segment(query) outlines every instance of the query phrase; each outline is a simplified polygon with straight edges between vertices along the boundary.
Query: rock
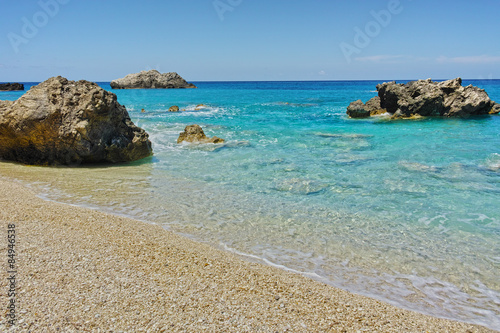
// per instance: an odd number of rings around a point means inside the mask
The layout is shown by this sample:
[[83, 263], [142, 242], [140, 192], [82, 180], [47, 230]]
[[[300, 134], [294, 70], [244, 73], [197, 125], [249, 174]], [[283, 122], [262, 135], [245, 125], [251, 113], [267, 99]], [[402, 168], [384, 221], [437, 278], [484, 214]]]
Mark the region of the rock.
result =
[[347, 114], [352, 118], [365, 118], [376, 115], [386, 113], [387, 111], [381, 107], [380, 102], [380, 98], [377, 96], [371, 99], [365, 104], [360, 100], [353, 102], [348, 106], [347, 110]]
[[167, 110], [170, 112], [177, 112], [179, 111], [179, 107], [175, 105], [173, 106], [172, 106]]
[[116, 95], [101, 88], [97, 84], [86, 81], [69, 81], [61, 76], [51, 78], [32, 88], [17, 100], [13, 102], [1, 101], [0, 106], [0, 158], [30, 164], [39, 164], [46, 165], [63, 164], [68, 165], [84, 163], [119, 162], [133, 161], [152, 155], [151, 143], [145, 131], [133, 124], [125, 107], [118, 103]]
[[175, 72], [165, 73], [161, 73], [156, 70], [152, 70], [148, 71], [141, 71], [140, 73], [130, 74], [126, 75], [124, 78], [113, 80], [110, 84], [112, 89], [154, 89], [185, 88], [196, 88], [195, 85], [187, 82]]
[[186, 126], [184, 132], [180, 133], [177, 143], [180, 143], [184, 141], [188, 142], [209, 143], [222, 143], [226, 140], [216, 137], [208, 138], [204, 133], [203, 129], [198, 125], [190, 125]]
[[472, 86], [463, 87], [461, 78], [457, 78], [452, 80], [437, 83], [429, 79], [425, 80], [413, 81], [406, 84], [398, 84], [394, 81], [377, 85], [378, 95], [380, 99], [380, 106], [392, 115], [393, 119], [410, 118], [415, 118], [431, 116], [454, 117], [465, 117], [476, 115], [494, 114], [500, 112], [500, 107], [488, 97], [487, 93], [482, 89]]
[[387, 113], [387, 110], [381, 107], [381, 102], [380, 98], [377, 96], [366, 102], [365, 106], [366, 110], [370, 112], [370, 116], [372, 116]]
[[199, 110], [207, 108], [207, 106], [203, 104], [198, 104], [195, 108], [195, 110]]
[[499, 103], [495, 103], [495, 104], [491, 111], [490, 110], [490, 114], [496, 114], [500, 113], [500, 105]]
[[13, 91], [24, 90], [24, 85], [19, 83], [2, 83], [4, 84], [0, 84], [0, 91]]
[[367, 110], [365, 104], [360, 100], [356, 100], [358, 101], [351, 102], [349, 106], [347, 108], [347, 115], [352, 118], [365, 118], [370, 117], [370, 112]]

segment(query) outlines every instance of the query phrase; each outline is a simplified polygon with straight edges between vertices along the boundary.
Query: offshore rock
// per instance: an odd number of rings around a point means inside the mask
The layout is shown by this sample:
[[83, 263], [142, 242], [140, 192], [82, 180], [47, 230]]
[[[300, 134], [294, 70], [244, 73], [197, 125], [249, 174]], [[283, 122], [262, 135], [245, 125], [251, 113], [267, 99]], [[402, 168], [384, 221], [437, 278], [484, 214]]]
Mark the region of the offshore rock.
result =
[[122, 162], [137, 160], [152, 155], [151, 143], [145, 131], [133, 124], [125, 107], [118, 103], [116, 95], [101, 88], [97, 84], [86, 81], [69, 81], [61, 76], [51, 78], [32, 88], [17, 100], [13, 102], [0, 101], [0, 158], [30, 164], [52, 165], [57, 164], [71, 165], [83, 163]]
[[195, 124], [196, 125], [190, 125], [186, 126], [184, 132], [180, 133], [178, 138], [177, 143], [180, 143], [184, 141], [193, 143], [197, 142], [198, 143], [222, 143], [226, 140], [216, 137], [208, 138], [205, 134], [203, 130], [200, 126]]
[[[490, 114], [495, 114], [500, 112], [500, 105], [491, 100], [486, 92], [482, 89], [471, 85], [463, 87], [461, 78], [440, 82], [434, 82], [430, 79], [424, 80], [413, 81], [406, 84], [398, 84], [395, 82], [388, 82], [377, 85], [378, 96], [379, 100], [379, 106], [376, 105], [377, 101], [372, 98], [373, 102], [371, 106], [359, 104], [358, 101], [351, 103], [347, 110], [347, 114], [353, 118], [357, 115], [362, 115], [380, 113], [384, 110], [391, 114], [393, 119], [413, 119], [430, 116], [449, 117], [465, 117]], [[372, 111], [378, 107], [380, 111]]]
[[351, 102], [349, 106], [347, 108], [347, 115], [352, 118], [365, 118], [370, 117], [370, 112], [366, 109], [366, 105], [360, 100], [356, 100], [358, 101]]
[[23, 84], [17, 83], [2, 83], [4, 84], [0, 84], [0, 91], [16, 91], [23, 90], [25, 89]]
[[175, 105], [173, 106], [172, 106], [167, 110], [170, 112], [177, 112], [179, 111], [179, 107]]
[[376, 115], [386, 113], [387, 111], [381, 107], [380, 102], [380, 98], [377, 96], [364, 103], [360, 100], [350, 103], [347, 109], [347, 115], [352, 118], [365, 118]]
[[111, 81], [111, 88], [116, 89], [159, 89], [182, 88], [196, 88], [196, 85], [186, 82], [181, 76], [174, 72], [165, 73], [161, 73], [156, 70], [151, 70], [147, 71], [142, 71], [138, 73], [129, 74], [122, 78]]

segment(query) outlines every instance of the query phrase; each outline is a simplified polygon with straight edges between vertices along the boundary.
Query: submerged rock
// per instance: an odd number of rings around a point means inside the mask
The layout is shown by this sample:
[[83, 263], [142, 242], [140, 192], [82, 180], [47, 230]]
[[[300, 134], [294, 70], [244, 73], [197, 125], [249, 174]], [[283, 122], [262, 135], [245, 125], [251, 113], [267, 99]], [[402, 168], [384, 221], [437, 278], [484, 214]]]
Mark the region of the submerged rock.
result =
[[180, 143], [184, 141], [188, 142], [209, 143], [222, 143], [226, 140], [216, 137], [208, 138], [205, 134], [202, 128], [198, 125], [189, 125], [185, 127], [185, 131], [180, 134], [176, 143]]
[[69, 81], [61, 76], [49, 79], [32, 88], [17, 100], [13, 102], [0, 101], [0, 158], [30, 164], [73, 164], [109, 162], [113, 163], [137, 160], [152, 155], [151, 143], [145, 131], [133, 124], [125, 107], [118, 103], [116, 95], [101, 88], [97, 84], [86, 81]]
[[129, 74], [122, 78], [111, 81], [111, 88], [116, 89], [158, 89], [181, 88], [197, 88], [194, 84], [186, 82], [181, 76], [174, 72], [165, 73], [161, 73], [156, 70], [151, 70], [147, 71], [142, 71], [138, 73]]
[[392, 119], [409, 118], [413, 119], [415, 118], [431, 116], [452, 117], [464, 117], [476, 115], [494, 114], [500, 112], [500, 105], [491, 100], [484, 90], [471, 85], [463, 87], [461, 78], [440, 82], [434, 82], [430, 79], [424, 80], [413, 81], [406, 84], [398, 84], [395, 82], [388, 82], [377, 85], [378, 97], [375, 97], [364, 105], [361, 101], [352, 102], [347, 109], [347, 113], [351, 118], [364, 117], [368, 117], [368, 112], [372, 115], [385, 111], [392, 115]]
[[17, 83], [2, 83], [4, 84], [0, 84], [0, 91], [16, 91], [23, 90], [25, 89], [23, 84]]

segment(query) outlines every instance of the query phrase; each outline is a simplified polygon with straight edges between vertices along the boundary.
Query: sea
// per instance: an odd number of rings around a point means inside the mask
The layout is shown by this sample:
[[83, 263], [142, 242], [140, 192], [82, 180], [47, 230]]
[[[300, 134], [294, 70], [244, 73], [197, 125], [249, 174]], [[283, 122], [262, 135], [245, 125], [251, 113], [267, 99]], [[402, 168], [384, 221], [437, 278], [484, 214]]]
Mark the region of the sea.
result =
[[[73, 167], [32, 167], [0, 162], [0, 174], [7, 174], [35, 190], [44, 199], [84, 206], [161, 225], [174, 232], [256, 261], [286, 269], [352, 292], [372, 297], [408, 309], [435, 316], [474, 323], [500, 331], [500, 115], [453, 119], [390, 120], [385, 116], [349, 120], [345, 111], [350, 102], [359, 99], [366, 101], [377, 94], [375, 86], [387, 80], [374, 81], [196, 82], [197, 89], [112, 90], [108, 81], [97, 84], [116, 94], [120, 103], [125, 105], [133, 122], [149, 133], [154, 152], [152, 157], [128, 164]], [[179, 133], [192, 124], [200, 125], [208, 136], [217, 136], [227, 140], [221, 144], [176, 144]], [[464, 80], [463, 85], [474, 85], [486, 90], [492, 100], [500, 101], [500, 80]], [[0, 99], [17, 100], [24, 92], [0, 92]], [[178, 105], [182, 112], [167, 112], [172, 105]], [[37, 83], [25, 83], [26, 89]]]

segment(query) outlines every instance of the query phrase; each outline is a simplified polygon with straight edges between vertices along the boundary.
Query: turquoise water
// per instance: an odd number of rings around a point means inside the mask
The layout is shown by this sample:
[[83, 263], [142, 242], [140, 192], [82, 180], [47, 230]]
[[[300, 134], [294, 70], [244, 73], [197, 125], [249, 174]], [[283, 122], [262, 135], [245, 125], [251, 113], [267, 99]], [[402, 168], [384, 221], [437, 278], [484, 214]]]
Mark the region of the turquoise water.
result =
[[[166, 228], [267, 263], [285, 267], [348, 290], [385, 300], [393, 304], [438, 316], [472, 322], [500, 329], [500, 194], [500, 115], [466, 119], [427, 119], [415, 121], [389, 121], [383, 117], [360, 120], [348, 119], [345, 114], [346, 106], [355, 99], [367, 100], [376, 95], [375, 85], [383, 81], [340, 82], [198, 82], [198, 89], [176, 90], [111, 90], [108, 83], [101, 83], [102, 87], [117, 94], [119, 102], [127, 107], [133, 121], [148, 132], [153, 143], [154, 157], [122, 167], [79, 169], [79, 173], [91, 180], [75, 189], [64, 189], [63, 181], [50, 183], [61, 190], [51, 189], [51, 198], [78, 202], [164, 224]], [[227, 143], [215, 145], [176, 144], [177, 135], [189, 124], [201, 124], [207, 135], [225, 138]], [[464, 85], [473, 84], [485, 89], [493, 100], [500, 101], [500, 80], [464, 81]], [[16, 99], [23, 93], [11, 92], [0, 95], [0, 99]], [[174, 104], [187, 111], [177, 113], [166, 112]], [[205, 108], [196, 110], [197, 104], [205, 104]]]

